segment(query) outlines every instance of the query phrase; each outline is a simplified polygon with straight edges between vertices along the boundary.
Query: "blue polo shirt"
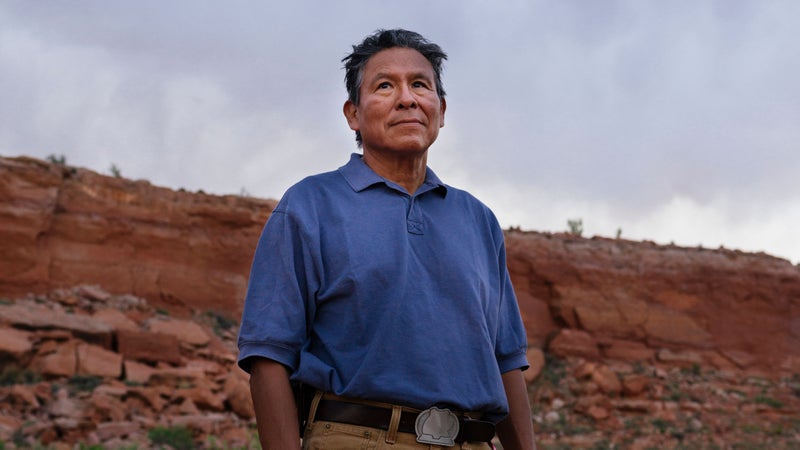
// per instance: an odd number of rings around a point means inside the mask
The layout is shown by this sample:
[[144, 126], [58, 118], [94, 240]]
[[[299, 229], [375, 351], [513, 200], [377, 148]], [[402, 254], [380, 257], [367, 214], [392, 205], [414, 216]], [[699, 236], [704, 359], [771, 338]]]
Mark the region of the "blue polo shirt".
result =
[[288, 190], [268, 220], [257, 247], [250, 276], [239, 337], [239, 365], [248, 372], [252, 357], [265, 357], [287, 365], [294, 379], [337, 395], [400, 404], [421, 409], [436, 406], [467, 411], [481, 411], [498, 420], [508, 409], [500, 374], [526, 366], [526, 336], [506, 266], [503, 233], [492, 212], [470, 194], [443, 184], [429, 168], [423, 185], [411, 196], [400, 186], [377, 175], [354, 153], [348, 164], [335, 171], [306, 178]]

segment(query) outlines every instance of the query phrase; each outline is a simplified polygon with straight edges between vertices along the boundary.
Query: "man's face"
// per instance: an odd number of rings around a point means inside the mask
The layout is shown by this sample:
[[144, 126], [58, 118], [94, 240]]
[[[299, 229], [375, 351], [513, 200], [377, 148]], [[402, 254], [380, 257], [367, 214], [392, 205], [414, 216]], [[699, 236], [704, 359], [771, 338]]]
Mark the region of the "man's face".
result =
[[358, 106], [347, 100], [344, 106], [344, 113], [351, 129], [361, 133], [364, 152], [404, 152], [410, 154], [425, 152], [437, 138], [439, 129], [444, 125], [445, 101], [439, 98], [436, 88], [434, 71], [429, 61], [418, 51], [409, 48], [395, 47], [378, 52], [369, 59], [363, 70], [359, 93], [360, 97]]

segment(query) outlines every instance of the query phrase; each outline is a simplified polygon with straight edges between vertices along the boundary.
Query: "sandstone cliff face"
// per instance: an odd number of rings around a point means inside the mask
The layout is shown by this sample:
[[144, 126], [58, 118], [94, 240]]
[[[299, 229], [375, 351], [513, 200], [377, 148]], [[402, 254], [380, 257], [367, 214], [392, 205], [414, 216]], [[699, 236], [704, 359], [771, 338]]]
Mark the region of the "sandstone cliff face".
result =
[[273, 205], [272, 201], [233, 196], [223, 197], [176, 191], [152, 186], [147, 181], [134, 181], [104, 176], [88, 170], [49, 164], [43, 161], [23, 157], [0, 159], [0, 295], [23, 295], [29, 292], [48, 292], [54, 289], [86, 283], [99, 285], [113, 293], [127, 293], [146, 298], [154, 305], [185, 313], [191, 309], [230, 311], [238, 309], [245, 291], [253, 246]]
[[[28, 158], [0, 158], [0, 448], [33, 448], [45, 444], [67, 449], [83, 443], [109, 448], [154, 447], [151, 430], [188, 428], [194, 448], [257, 448], [247, 375], [235, 367], [235, 338], [253, 250], [275, 201], [180, 192]], [[539, 445], [578, 448], [763, 448], [797, 448], [800, 437], [800, 269], [786, 261], [761, 254], [665, 246], [617, 239], [585, 239], [569, 235], [511, 231], [506, 236], [508, 263], [530, 340], [528, 382]]]
[[658, 359], [679, 364], [709, 364], [723, 369], [760, 367], [800, 372], [800, 270], [787, 261], [762, 254], [749, 254], [736, 251], [686, 248], [603, 238], [585, 239], [563, 234], [555, 235], [510, 232], [507, 236], [509, 266], [531, 341], [537, 344], [549, 343], [551, 349], [558, 353], [627, 360]]
[[[508, 232], [508, 262], [533, 347], [546, 347], [557, 355], [626, 360], [653, 360], [680, 365], [702, 364], [724, 369], [767, 368], [800, 373], [800, 270], [787, 261], [761, 254], [665, 246], [615, 239], [585, 239], [563, 234]], [[98, 285], [114, 294], [133, 294], [178, 314], [204, 310], [223, 311], [234, 318], [240, 314], [252, 254], [262, 227], [276, 202], [235, 196], [219, 196], [173, 191], [143, 182], [107, 177], [87, 170], [54, 165], [28, 158], [0, 158], [0, 295], [15, 296], [86, 284]]]

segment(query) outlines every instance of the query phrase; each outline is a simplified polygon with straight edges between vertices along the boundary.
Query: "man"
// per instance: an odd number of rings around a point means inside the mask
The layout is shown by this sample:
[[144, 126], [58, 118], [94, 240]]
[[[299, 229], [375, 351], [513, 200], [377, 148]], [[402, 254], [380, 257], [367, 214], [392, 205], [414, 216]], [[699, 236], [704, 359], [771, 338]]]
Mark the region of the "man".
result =
[[297, 407], [289, 379], [317, 391], [308, 409], [299, 415], [306, 419], [302, 448], [350, 449], [363, 448], [395, 449], [438, 448], [489, 449], [495, 430], [506, 450], [535, 448], [526, 387], [521, 371], [527, 368], [525, 334], [506, 266], [502, 231], [490, 210], [466, 192], [444, 185], [426, 165], [427, 153], [444, 123], [446, 105], [440, 67], [447, 54], [418, 34], [404, 30], [379, 30], [354, 48], [344, 60], [348, 98], [342, 110], [363, 151], [338, 170], [307, 178], [288, 190], [266, 224], [254, 258], [239, 338], [240, 366], [251, 374], [251, 388], [260, 438], [264, 449], [299, 449]]

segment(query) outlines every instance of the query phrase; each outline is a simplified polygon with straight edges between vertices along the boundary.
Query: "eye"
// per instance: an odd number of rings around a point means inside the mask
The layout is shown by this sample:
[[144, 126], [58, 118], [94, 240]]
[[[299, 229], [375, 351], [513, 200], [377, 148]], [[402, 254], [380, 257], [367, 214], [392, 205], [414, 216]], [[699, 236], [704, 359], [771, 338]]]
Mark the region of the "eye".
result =
[[416, 88], [420, 88], [429, 89], [429, 84], [423, 81], [415, 81], [412, 83], [412, 87]]
[[387, 89], [391, 86], [389, 82], [383, 81], [385, 82], [381, 82], [377, 87], [377, 89]]

